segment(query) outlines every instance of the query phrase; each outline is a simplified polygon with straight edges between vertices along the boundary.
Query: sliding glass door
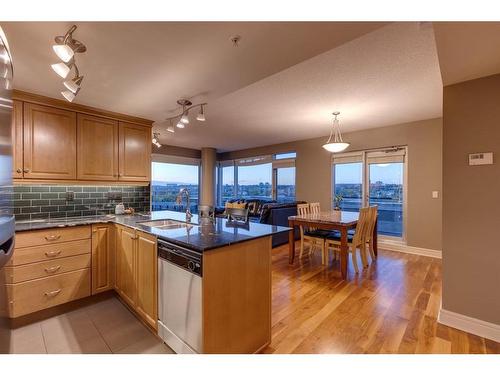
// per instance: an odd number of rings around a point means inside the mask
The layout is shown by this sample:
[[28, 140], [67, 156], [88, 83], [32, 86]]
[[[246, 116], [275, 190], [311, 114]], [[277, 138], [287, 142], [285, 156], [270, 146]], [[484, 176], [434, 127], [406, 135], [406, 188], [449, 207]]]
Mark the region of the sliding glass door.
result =
[[348, 211], [358, 211], [361, 206], [378, 205], [378, 233], [382, 235], [404, 238], [405, 194], [406, 147], [396, 147], [387, 149], [372, 151], [365, 151], [353, 153], [338, 154], [333, 157], [332, 175], [333, 179], [333, 188], [332, 205], [336, 196], [342, 198], [341, 209]]

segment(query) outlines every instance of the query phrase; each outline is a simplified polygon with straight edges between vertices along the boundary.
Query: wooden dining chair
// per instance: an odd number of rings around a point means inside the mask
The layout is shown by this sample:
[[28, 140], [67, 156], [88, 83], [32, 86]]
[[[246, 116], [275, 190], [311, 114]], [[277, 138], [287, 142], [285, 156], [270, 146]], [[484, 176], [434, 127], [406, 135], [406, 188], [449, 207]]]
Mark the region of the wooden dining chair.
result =
[[320, 203], [318, 202], [312, 202], [314, 203], [309, 203], [310, 209], [310, 213], [315, 214], [319, 214], [321, 212]]
[[[374, 242], [373, 235], [373, 231], [375, 228], [375, 223], [377, 222], [378, 212], [378, 206], [371, 206], [369, 207], [370, 213], [368, 223], [365, 233], [365, 242], [368, 247], [370, 255], [371, 260], [374, 261], [377, 256], [375, 254], [373, 240]], [[366, 250], [366, 245], [365, 248]]]
[[[325, 238], [316, 232], [317, 228], [313, 228], [309, 227], [306, 231], [303, 226], [299, 226], [301, 242], [300, 243], [300, 250], [299, 259], [301, 259], [303, 255], [306, 241], [309, 246], [309, 250], [308, 255], [311, 255], [318, 246], [321, 251], [322, 257], [322, 264], [325, 264], [324, 252], [325, 244]], [[307, 203], [303, 204], [297, 204], [297, 211], [298, 215], [305, 215], [311, 213], [311, 209], [310, 204]]]
[[[370, 212], [370, 208], [366, 207], [360, 209], [359, 217], [354, 234], [348, 234], [348, 252], [350, 252], [354, 268], [356, 273], [359, 273], [356, 250], [360, 248], [360, 256], [362, 261], [363, 267], [367, 267], [368, 265], [366, 257], [366, 232], [369, 226]], [[331, 249], [337, 252], [340, 252], [341, 241], [340, 232], [335, 232], [327, 237], [325, 243], [325, 258], [328, 258], [329, 252]]]

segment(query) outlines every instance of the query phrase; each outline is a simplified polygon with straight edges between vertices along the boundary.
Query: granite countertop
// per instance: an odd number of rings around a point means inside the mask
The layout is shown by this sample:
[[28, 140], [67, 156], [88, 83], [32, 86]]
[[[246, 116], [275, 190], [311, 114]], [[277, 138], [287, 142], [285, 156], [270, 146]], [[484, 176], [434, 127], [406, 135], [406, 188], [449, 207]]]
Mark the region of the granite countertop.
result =
[[140, 224], [144, 222], [158, 220], [172, 220], [185, 222], [186, 218], [185, 213], [170, 211], [156, 211], [148, 214], [139, 213], [132, 215], [108, 215], [46, 220], [22, 221], [16, 222], [16, 232], [83, 225], [98, 223], [116, 223], [148, 233], [166, 241], [201, 252], [241, 242], [272, 235], [277, 233], [290, 231], [292, 228], [250, 222], [246, 223], [239, 223], [220, 218], [211, 219], [198, 217], [198, 215], [193, 215], [191, 222], [185, 227], [169, 229], [156, 228]]

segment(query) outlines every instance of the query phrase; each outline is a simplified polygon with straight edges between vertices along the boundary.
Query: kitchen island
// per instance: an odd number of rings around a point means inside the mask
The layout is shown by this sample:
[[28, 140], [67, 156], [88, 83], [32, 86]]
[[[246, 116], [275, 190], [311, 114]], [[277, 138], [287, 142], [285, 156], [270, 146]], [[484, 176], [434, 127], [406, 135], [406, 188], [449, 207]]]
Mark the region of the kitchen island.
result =
[[[19, 260], [22, 253], [31, 254], [33, 250], [31, 246], [46, 247], [30, 240], [33, 233], [38, 234], [36, 241], [42, 238], [52, 241], [50, 246], [57, 244], [59, 252], [62, 248], [61, 260], [65, 260], [64, 246], [71, 243], [65, 231], [78, 230], [79, 242], [83, 241], [85, 228], [90, 228], [92, 245], [91, 280], [80, 278], [77, 286], [78, 294], [71, 290], [72, 295], [86, 296], [82, 286], [90, 281], [92, 294], [109, 289], [115, 289], [123, 301], [177, 352], [220, 353], [255, 353], [266, 347], [271, 341], [271, 235], [291, 229], [250, 222], [242, 223], [220, 218], [200, 218], [195, 214], [188, 224], [184, 213], [168, 211], [159, 211], [154, 213], [116, 216], [109, 215], [74, 219], [22, 222], [16, 223], [16, 231], [20, 237], [21, 248], [17, 251]], [[60, 275], [56, 271], [52, 278], [65, 277], [64, 271]], [[59, 254], [50, 252], [46, 254], [58, 254], [49, 261], [57, 261]], [[57, 269], [57, 265], [51, 264], [50, 269]]]

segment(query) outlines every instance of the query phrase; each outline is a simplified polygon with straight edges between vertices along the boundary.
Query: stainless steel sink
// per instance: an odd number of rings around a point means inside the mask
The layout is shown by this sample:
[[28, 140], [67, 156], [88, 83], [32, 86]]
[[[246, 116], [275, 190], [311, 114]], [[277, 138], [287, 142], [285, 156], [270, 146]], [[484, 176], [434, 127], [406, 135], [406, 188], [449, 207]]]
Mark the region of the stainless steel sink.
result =
[[161, 229], [175, 229], [186, 228], [191, 226], [194, 224], [173, 220], [168, 219], [166, 220], [156, 220], [152, 221], [138, 222], [138, 224], [150, 227]]

